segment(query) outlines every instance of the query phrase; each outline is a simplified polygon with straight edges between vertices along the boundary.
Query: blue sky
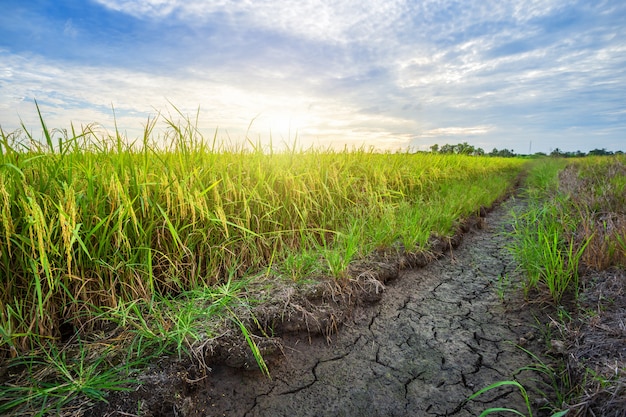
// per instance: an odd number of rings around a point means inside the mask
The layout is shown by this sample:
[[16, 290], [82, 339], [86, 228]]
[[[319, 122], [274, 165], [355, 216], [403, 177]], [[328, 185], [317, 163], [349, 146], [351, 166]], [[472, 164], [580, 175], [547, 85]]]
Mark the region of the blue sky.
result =
[[[468, 142], [486, 150], [508, 148], [520, 153], [595, 149], [626, 150], [626, 3], [622, 0], [597, 1], [503, 0], [390, 0], [377, 1], [281, 0], [1, 0], [0, 27], [0, 126], [7, 132], [18, 128], [21, 122], [37, 133], [36, 99], [50, 128], [67, 128], [96, 122], [111, 131], [114, 106], [117, 125], [131, 139], [139, 137], [147, 120], [158, 112], [177, 121], [176, 109], [194, 118], [199, 108], [199, 126], [211, 139], [216, 128], [221, 141], [240, 142], [246, 137], [267, 143], [271, 135], [274, 145], [298, 139], [301, 146], [372, 146], [382, 149], [412, 148], [426, 150], [433, 144]], [[157, 124], [156, 135], [166, 127], [163, 120]]]

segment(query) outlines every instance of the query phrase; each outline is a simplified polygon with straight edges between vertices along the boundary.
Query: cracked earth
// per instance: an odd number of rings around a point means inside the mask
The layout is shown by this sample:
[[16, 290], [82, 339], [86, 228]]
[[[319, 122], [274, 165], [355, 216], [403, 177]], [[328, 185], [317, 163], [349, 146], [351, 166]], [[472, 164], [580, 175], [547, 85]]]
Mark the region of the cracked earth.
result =
[[[510, 228], [510, 211], [521, 203], [512, 198], [486, 216], [483, 228], [467, 233], [458, 247], [424, 267], [402, 271], [398, 278], [387, 284], [380, 302], [359, 306], [332, 339], [300, 333], [284, 337], [282, 354], [267, 359], [271, 375], [271, 380], [257, 371], [237, 369], [217, 364], [202, 380], [181, 382], [170, 396], [159, 394], [160, 401], [145, 415], [226, 416], [474, 416], [491, 407], [509, 407], [525, 412], [525, 405], [519, 392], [510, 387], [493, 390], [470, 402], [465, 401], [472, 393], [494, 382], [512, 379], [518, 369], [532, 362], [516, 343], [540, 343], [534, 335], [536, 323], [529, 310], [518, 297], [521, 290], [512, 288], [520, 278], [513, 260], [506, 250], [507, 236], [502, 232]], [[536, 376], [522, 374], [517, 376], [530, 390]], [[144, 385], [138, 390], [158, 394], [153, 383]]]

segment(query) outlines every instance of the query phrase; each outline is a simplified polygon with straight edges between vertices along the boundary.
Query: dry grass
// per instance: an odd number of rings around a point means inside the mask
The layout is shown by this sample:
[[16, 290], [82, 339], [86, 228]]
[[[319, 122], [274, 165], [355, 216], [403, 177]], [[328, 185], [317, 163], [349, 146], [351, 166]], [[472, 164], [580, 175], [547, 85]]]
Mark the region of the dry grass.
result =
[[576, 231], [577, 241], [590, 241], [582, 257], [582, 262], [588, 266], [597, 270], [602, 270], [616, 265], [626, 266], [626, 166], [624, 158], [587, 158], [574, 165], [569, 166], [559, 174], [559, 184], [560, 191], [568, 195], [580, 218], [580, 222]]
[[624, 319], [626, 308], [626, 157], [585, 158], [563, 170], [559, 176], [559, 191], [567, 195], [570, 209], [576, 212], [579, 220], [573, 234], [578, 242], [589, 241], [580, 260], [587, 269], [582, 276], [577, 319], [565, 324], [567, 340], [570, 346], [566, 361], [569, 377], [577, 392], [575, 404], [570, 404], [571, 414], [575, 416], [608, 416], [621, 417], [626, 416], [626, 326]]

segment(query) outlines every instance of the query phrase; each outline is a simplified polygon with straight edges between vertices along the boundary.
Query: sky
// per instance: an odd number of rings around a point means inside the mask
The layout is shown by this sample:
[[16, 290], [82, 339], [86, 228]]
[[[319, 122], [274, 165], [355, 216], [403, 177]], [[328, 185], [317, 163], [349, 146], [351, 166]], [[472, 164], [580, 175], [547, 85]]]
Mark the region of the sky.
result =
[[148, 121], [158, 116], [153, 136], [166, 131], [168, 119], [177, 123], [185, 116], [195, 122], [206, 137], [234, 144], [247, 140], [280, 146], [351, 148], [364, 146], [384, 150], [428, 150], [431, 145], [467, 142], [488, 151], [505, 148], [521, 153], [602, 149], [626, 150], [626, 3], [622, 0], [573, 1], [533, 0], [280, 0], [0, 0], [0, 128], [9, 133], [24, 124], [36, 137], [41, 134], [35, 99], [49, 128], [67, 129], [97, 123], [104, 132], [112, 132], [115, 125], [130, 141], [140, 137]]

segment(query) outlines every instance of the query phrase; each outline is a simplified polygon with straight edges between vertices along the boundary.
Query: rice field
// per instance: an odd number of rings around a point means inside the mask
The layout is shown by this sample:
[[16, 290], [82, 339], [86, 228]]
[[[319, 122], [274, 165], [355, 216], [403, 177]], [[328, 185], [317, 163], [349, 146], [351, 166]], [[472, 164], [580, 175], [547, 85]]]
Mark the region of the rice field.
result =
[[37, 346], [43, 340], [59, 340], [64, 324], [88, 332], [106, 308], [113, 309], [125, 303], [169, 297], [197, 289], [210, 288], [257, 274], [269, 274], [294, 281], [320, 276], [343, 280], [349, 263], [377, 249], [400, 243], [410, 250], [426, 252], [430, 235], [448, 236], [460, 219], [492, 204], [509, 190], [526, 162], [515, 158], [495, 158], [408, 152], [384, 153], [362, 148], [339, 151], [289, 148], [279, 153], [250, 142], [249, 146], [224, 147], [213, 138], [206, 140], [191, 123], [167, 123], [163, 134], [153, 135], [156, 119], [147, 124], [143, 138], [130, 142], [118, 134], [103, 133], [90, 126], [78, 130], [50, 130], [41, 117], [41, 141], [26, 130], [0, 133], [0, 176], [0, 356], [15, 355]]

